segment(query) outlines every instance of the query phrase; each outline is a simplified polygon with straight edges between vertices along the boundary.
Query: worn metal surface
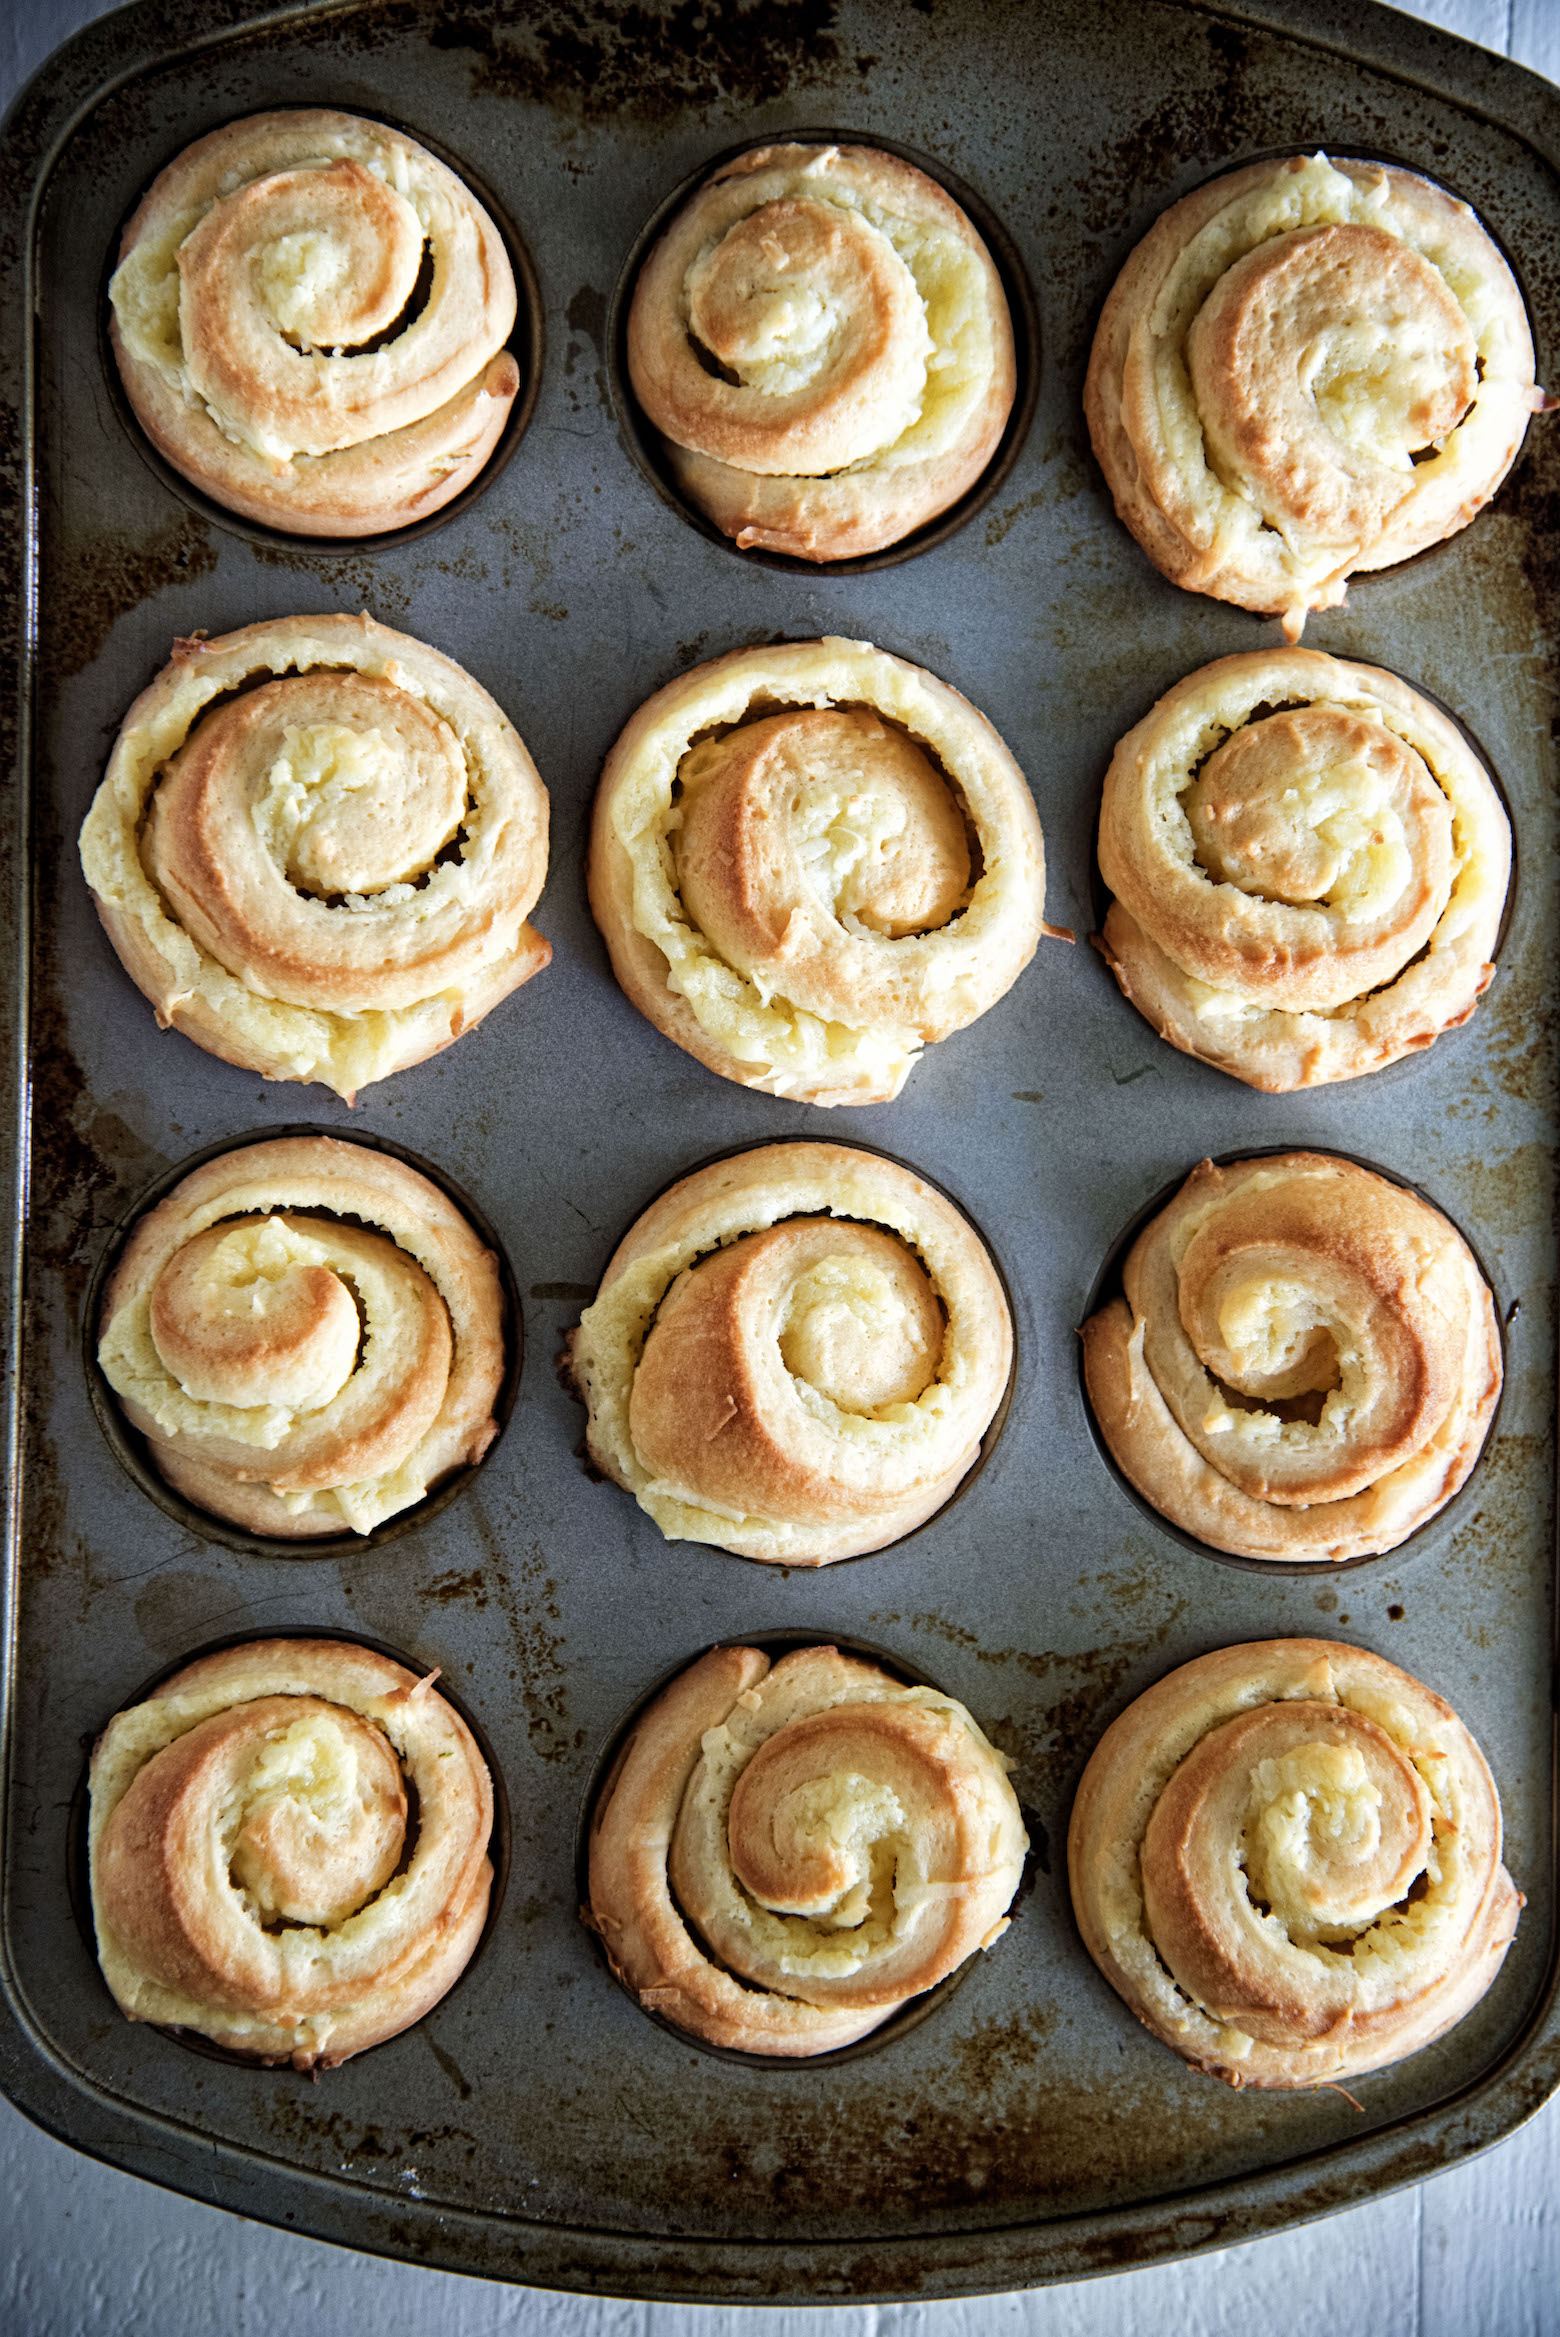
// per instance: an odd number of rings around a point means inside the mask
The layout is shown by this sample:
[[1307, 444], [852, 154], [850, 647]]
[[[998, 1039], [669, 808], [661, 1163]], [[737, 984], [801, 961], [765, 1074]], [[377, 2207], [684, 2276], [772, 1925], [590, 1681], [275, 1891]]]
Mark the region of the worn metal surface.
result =
[[[193, 51], [174, 11], [134, 8], [58, 57], [17, 123], [22, 189], [41, 188], [36, 245], [18, 220], [11, 326], [43, 295], [19, 456], [40, 598], [21, 605], [19, 765], [12, 902], [31, 913], [32, 1176], [21, 1375], [24, 1445], [10, 1593], [3, 2076], [16, 2099], [85, 2147], [207, 2198], [360, 2245], [538, 2282], [698, 2297], [951, 2294], [1061, 2277], [1232, 2240], [1418, 2176], [1503, 2132], [1554, 2087], [1553, 1539], [1556, 808], [1552, 682], [1560, 438], [1542, 429], [1477, 527], [1314, 621], [1307, 639], [1423, 681], [1473, 727], [1512, 801], [1521, 872], [1499, 980], [1469, 1028], [1371, 1081], [1288, 1100], [1260, 1098], [1155, 1041], [1090, 952], [1051, 944], [1002, 1006], [927, 1056], [897, 1105], [828, 1117], [716, 1082], [647, 1028], [616, 991], [583, 903], [583, 832], [600, 757], [641, 697], [692, 659], [771, 634], [864, 634], [947, 675], [993, 718], [1026, 767], [1047, 829], [1051, 917], [1087, 927], [1096, 787], [1113, 739], [1181, 672], [1273, 630], [1163, 585], [1114, 522], [1084, 441], [1077, 397], [1092, 315], [1148, 219], [1216, 163], [1322, 141], [1423, 166], [1469, 197], [1519, 261], [1547, 368], [1560, 357], [1560, 113], [1552, 92], [1502, 63], [1342, 0], [1302, 12], [1333, 49], [1171, 0], [1134, 0], [1104, 56], [1092, 4], [896, 10], [791, 0], [745, 9], [449, 9], [395, 0], [244, 22], [224, 4]], [[97, 932], [73, 842], [121, 711], [179, 632], [360, 605], [456, 653], [514, 716], [553, 792], [555, 869], [538, 915], [555, 964], [460, 1047], [343, 1108], [319, 1090], [270, 1089], [155, 1028]], [[1059, 1853], [1075, 1776], [1105, 1720], [1174, 1661], [1232, 1639], [1322, 1629], [1375, 1646], [1451, 1696], [1492, 1758], [1528, 1912], [1497, 1988], [1452, 2038], [1342, 2097], [1234, 2097], [1182, 2068], [1131, 2022], [1077, 1946]], [[69, 1913], [67, 1817], [87, 1735], [153, 1670], [216, 1636], [318, 1625], [360, 1631], [443, 1666], [486, 1731], [509, 1790], [514, 1865], [483, 1959], [426, 2023], [319, 2084], [203, 2058], [118, 2018]], [[98, 306], [105, 250], [146, 179], [190, 136], [256, 106], [325, 100], [382, 112], [426, 133], [498, 191], [538, 266], [550, 349], [534, 422], [507, 470], [444, 529], [380, 553], [263, 544], [193, 511], [136, 457], [102, 374]], [[1010, 1934], [933, 2016], [872, 2054], [819, 2070], [733, 2067], [655, 2028], [606, 1980], [573, 1916], [580, 1801], [603, 1745], [653, 1678], [718, 1637], [798, 1629], [869, 1639], [958, 1693], [1009, 1751], [1049, 1863]], [[588, 1480], [551, 1355], [626, 1222], [665, 1179], [730, 1143], [822, 1133], [880, 1143], [946, 1183], [988, 1234], [1016, 1295], [1020, 1370], [1009, 1426], [972, 1494], [899, 1549], [818, 1573], [783, 1574], [661, 1539], [619, 1491]], [[820, 122], [891, 134], [972, 182], [1006, 225], [1036, 286], [1043, 355], [1036, 423], [999, 498], [919, 560], [845, 579], [758, 568], [698, 535], [656, 495], [619, 439], [606, 391], [605, 319], [621, 256], [671, 185], [740, 138]], [[85, 1288], [111, 1229], [140, 1191], [192, 1151], [301, 1119], [410, 1144], [473, 1195], [506, 1244], [526, 1310], [526, 1363], [512, 1421], [475, 1483], [427, 1524], [343, 1559], [260, 1557], [175, 1526], [119, 1467], [94, 1418], [80, 1352]], [[1509, 1395], [1474, 1497], [1395, 1556], [1330, 1579], [1244, 1571], [1189, 1552], [1133, 1509], [1096, 1454], [1079, 1402], [1071, 1330], [1110, 1243], [1149, 1194], [1200, 1154], [1273, 1143], [1337, 1144], [1417, 1181], [1467, 1229], [1511, 1303]]]

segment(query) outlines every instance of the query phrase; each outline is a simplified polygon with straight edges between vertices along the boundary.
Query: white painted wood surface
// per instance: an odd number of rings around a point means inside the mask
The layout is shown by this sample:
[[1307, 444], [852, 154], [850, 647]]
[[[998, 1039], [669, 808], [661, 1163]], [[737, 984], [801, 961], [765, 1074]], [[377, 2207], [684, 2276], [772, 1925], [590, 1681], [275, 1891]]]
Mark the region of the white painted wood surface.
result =
[[[798, 2310], [648, 2306], [522, 2290], [365, 2257], [246, 2222], [94, 2164], [38, 2132], [0, 2100], [0, 2332], [5, 2337], [439, 2337], [723, 2337], [1029, 2337], [1242, 2337], [1254, 2329], [1295, 2337], [1560, 2337], [1560, 2096], [1523, 2130], [1487, 2156], [1403, 2193], [1302, 2229], [1190, 2263], [1151, 2268], [1074, 2286], [958, 2303]], [[1560, 78], [1560, 0], [1417, 0], [1406, 10]], [[106, 9], [102, 0], [0, 0], [0, 110], [60, 40]]]

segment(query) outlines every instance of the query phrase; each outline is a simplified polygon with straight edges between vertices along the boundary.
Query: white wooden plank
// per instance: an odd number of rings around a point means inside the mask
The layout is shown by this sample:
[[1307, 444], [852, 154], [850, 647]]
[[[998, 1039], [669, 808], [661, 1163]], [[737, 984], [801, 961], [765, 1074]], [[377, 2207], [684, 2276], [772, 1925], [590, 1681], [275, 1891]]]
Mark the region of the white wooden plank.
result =
[[1560, 2324], [1560, 2099], [1555, 2100], [1530, 2124], [1500, 2147], [1424, 2186], [1421, 2277], [1423, 2305], [1420, 2337], [1464, 2337], [1477, 2330], [1495, 2337], [1553, 2337]]
[[1154, 2267], [1065, 2287], [954, 2304], [882, 2307], [878, 2337], [1172, 2337], [1249, 2337], [1253, 2328], [1282, 2332], [1282, 2337], [1343, 2337], [1346, 2332], [1369, 2331], [1372, 2337], [1417, 2337], [1418, 2201], [1410, 2192], [1301, 2229], [1191, 2262]]
[[1560, 7], [1555, 0], [1513, 0], [1509, 33], [1509, 54], [1518, 61], [1556, 80], [1560, 80]]
[[[1509, 0], [1413, 0], [1405, 6], [1405, 0], [1393, 0], [1405, 12], [1501, 52], [1507, 51]], [[1535, 0], [1538, 5], [1551, 4], [1551, 0]]]

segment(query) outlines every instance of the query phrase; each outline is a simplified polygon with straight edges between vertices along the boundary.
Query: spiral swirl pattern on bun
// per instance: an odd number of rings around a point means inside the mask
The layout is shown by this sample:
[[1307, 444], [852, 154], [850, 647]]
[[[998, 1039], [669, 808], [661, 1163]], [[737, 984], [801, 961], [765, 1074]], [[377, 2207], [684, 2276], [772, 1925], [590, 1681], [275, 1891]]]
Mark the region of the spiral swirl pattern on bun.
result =
[[468, 1963], [484, 1927], [493, 1875], [488, 1853], [493, 1820], [492, 1781], [469, 1730], [432, 1683], [373, 1651], [347, 1642], [283, 1639], [253, 1642], [197, 1660], [108, 1724], [92, 1755], [90, 1832], [92, 1893], [101, 1969], [127, 2017], [196, 2032], [235, 2052], [304, 2069], [329, 2068], [409, 2027], [445, 1994]]
[[736, 651], [671, 682], [640, 707], [610, 753], [597, 795], [589, 857], [590, 902], [624, 992], [665, 1035], [724, 1078], [822, 1106], [888, 1100], [899, 1092], [921, 1048], [974, 1021], [1010, 988], [1032, 956], [1043, 928], [1044, 850], [1038, 818], [1022, 772], [994, 730], [961, 696], [931, 675], [866, 643], [830, 639]]
[[528, 752], [494, 700], [450, 658], [365, 616], [268, 620], [211, 641], [187, 640], [130, 709], [81, 836], [82, 865], [113, 947], [159, 1017], [216, 1055], [272, 1079], [321, 1082], [343, 1096], [439, 1051], [549, 962], [550, 948], [526, 921], [547, 874], [548, 798]]
[[614, 1970], [642, 2005], [715, 2046], [790, 2058], [837, 2049], [869, 2033], [1005, 1931], [1028, 1842], [1004, 1757], [990, 1745], [963, 1706], [930, 1687], [907, 1687], [877, 1667], [822, 1645], [793, 1651], [774, 1663], [753, 1647], [718, 1647], [677, 1678], [639, 1717], [607, 1780], [591, 1819], [588, 1922], [601, 1937]]
[[1482, 1752], [1448, 1705], [1409, 1675], [1365, 1650], [1301, 1638], [1235, 1646], [1187, 1663], [1136, 1700], [1105, 1734], [1085, 1770], [1070, 1823], [1069, 1864], [1073, 1903], [1086, 1946], [1106, 1978], [1149, 2029], [1195, 2066], [1237, 2087], [1304, 2088], [1384, 2067], [1434, 2041], [1469, 2012], [1496, 1978], [1523, 1903], [1501, 1863], [1501, 1811]]
[[879, 1548], [909, 1532], [942, 1506], [971, 1468], [1006, 1387], [1012, 1356], [1012, 1328], [1000, 1280], [977, 1234], [952, 1205], [908, 1170], [850, 1147], [803, 1142], [759, 1148], [694, 1172], [660, 1196], [623, 1238], [569, 1345], [570, 1371], [589, 1414], [588, 1445], [597, 1467], [633, 1494], [668, 1539], [689, 1539], [776, 1564], [817, 1565]]
[[1100, 871], [1114, 895], [1100, 945], [1124, 993], [1170, 1043], [1261, 1089], [1280, 1091], [1364, 1075], [1421, 1048], [1468, 1019], [1489, 982], [1512, 863], [1510, 827], [1494, 784], [1456, 725], [1407, 684], [1385, 671], [1296, 648], [1228, 656], [1180, 681], [1118, 745], [1106, 777], [1099, 832]]
[[202, 1164], [137, 1224], [104, 1293], [98, 1358], [105, 1375], [164, 1478], [196, 1505], [254, 1532], [298, 1540], [371, 1529], [414, 1503], [453, 1470], [480, 1461], [498, 1430], [494, 1413], [505, 1366], [505, 1307], [495, 1258], [443, 1192], [405, 1163], [361, 1145], [312, 1136], [259, 1141]]
[[1464, 1482], [1480, 1454], [1502, 1388], [1502, 1356], [1493, 1298], [1464, 1240], [1439, 1212], [1405, 1189], [1336, 1156], [1298, 1153], [1219, 1166], [1204, 1161], [1134, 1243], [1123, 1272], [1125, 1296], [1112, 1299], [1082, 1327], [1088, 1396], [1108, 1446], [1125, 1475], [1163, 1516], [1214, 1548], [1259, 1559], [1338, 1560], [1391, 1550], [1439, 1510]]
[[126, 228], [110, 290], [113, 343], [130, 404], [154, 445], [195, 486], [248, 519], [305, 535], [358, 536], [382, 533], [433, 513], [470, 481], [492, 454], [520, 386], [519, 367], [506, 348], [517, 310], [513, 271], [494, 222], [457, 177], [418, 143], [379, 123], [324, 109], [267, 113], [226, 125], [186, 149], [159, 175]]
[[1162, 216], [1129, 258], [1105, 305], [1091, 357], [1084, 402], [1095, 450], [1123, 522], [1171, 582], [1283, 618], [1296, 639], [1309, 610], [1341, 603], [1350, 575], [1394, 565], [1467, 525], [1505, 477], [1537, 404], [1532, 343], [1522, 296], [1500, 252], [1468, 207], [1428, 180], [1402, 169], [1317, 155], [1251, 164], [1195, 190]]
[[652, 251], [635, 286], [627, 336], [631, 382], [685, 492], [735, 542], [822, 563], [877, 551], [898, 541], [957, 501], [991, 461], [1013, 403], [1016, 375], [1011, 321], [999, 278], [983, 242], [962, 209], [919, 169], [873, 148], [787, 145], [758, 148], [721, 167], [683, 206]]

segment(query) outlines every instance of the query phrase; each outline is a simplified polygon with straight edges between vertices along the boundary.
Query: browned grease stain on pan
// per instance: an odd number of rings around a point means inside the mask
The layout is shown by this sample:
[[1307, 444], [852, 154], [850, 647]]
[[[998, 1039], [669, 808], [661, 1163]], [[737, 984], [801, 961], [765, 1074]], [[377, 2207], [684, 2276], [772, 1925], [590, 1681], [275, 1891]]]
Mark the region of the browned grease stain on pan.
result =
[[513, 1657], [510, 1674], [520, 1689], [532, 1750], [544, 1761], [570, 1762], [585, 1745], [585, 1730], [570, 1725], [567, 1664], [561, 1614], [556, 1584], [539, 1542], [507, 1541], [475, 1497], [466, 1512], [487, 1556], [485, 1568], [462, 1575], [450, 1573], [437, 1577], [422, 1595], [447, 1602], [464, 1598], [480, 1609], [495, 1601], [509, 1635]]
[[[1492, 1613], [1508, 1585], [1515, 1596], [1528, 1587], [1532, 1562], [1534, 1512], [1548, 1507], [1553, 1479], [1552, 1447], [1549, 1438], [1535, 1434], [1500, 1434], [1483, 1458], [1477, 1475], [1478, 1505], [1453, 1536], [1449, 1556], [1451, 1567], [1472, 1560], [1488, 1583]], [[1470, 1633], [1476, 1646], [1490, 1645], [1490, 1630], [1481, 1622]]]
[[205, 521], [186, 512], [153, 529], [130, 535], [107, 529], [49, 561], [47, 584], [47, 642], [51, 663], [60, 678], [80, 673], [96, 659], [116, 623], [128, 612], [170, 586], [191, 584], [215, 573], [218, 558]]
[[[1102, 1718], [1119, 1699], [1124, 1685], [1163, 1647], [1185, 1611], [1185, 1600], [1167, 1594], [1162, 1581], [1145, 1567], [1120, 1573], [1107, 1569], [1099, 1579], [1106, 1596], [1118, 1609], [1143, 1611], [1144, 1630], [1114, 1643], [1070, 1653], [986, 1646], [968, 1629], [935, 1612], [909, 1617], [910, 1628], [940, 1637], [989, 1665], [1015, 1665], [1040, 1684], [1042, 1694], [1034, 1705], [997, 1715], [978, 1710], [975, 1715], [994, 1743], [1017, 1759], [1021, 1799], [1033, 1803], [1048, 1822], [1101, 1730]], [[1152, 1624], [1147, 1623], [1150, 1598], [1158, 1611]], [[898, 1616], [879, 1616], [874, 1622], [898, 1622]]]
[[590, 121], [605, 116], [660, 122], [686, 108], [732, 103], [749, 108], [833, 78], [847, 64], [863, 75], [876, 59], [845, 54], [833, 34], [837, 0], [761, 0], [746, 6], [719, 0], [678, 0], [664, 12], [633, 3], [619, 7], [570, 5], [567, 0], [534, 0], [521, 26], [495, 23], [496, 10], [448, 7], [428, 25], [426, 12], [391, 6], [377, 12], [392, 31], [410, 21], [435, 50], [469, 52], [473, 94], [540, 103]]

